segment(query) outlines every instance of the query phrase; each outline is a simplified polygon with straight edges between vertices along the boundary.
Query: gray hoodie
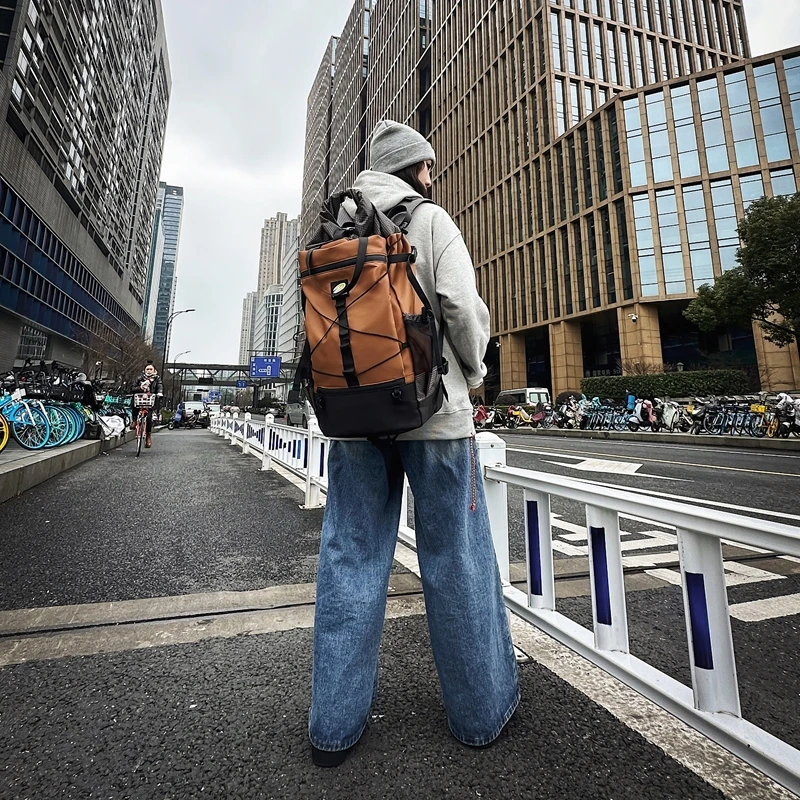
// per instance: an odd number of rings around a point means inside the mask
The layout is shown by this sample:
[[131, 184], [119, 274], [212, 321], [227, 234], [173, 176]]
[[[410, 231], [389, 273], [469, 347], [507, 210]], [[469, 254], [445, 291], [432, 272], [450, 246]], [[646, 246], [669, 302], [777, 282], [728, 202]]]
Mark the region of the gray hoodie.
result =
[[[444, 320], [446, 336], [443, 354], [451, 367], [444, 381], [448, 396], [441, 410], [422, 427], [397, 437], [402, 440], [446, 440], [468, 438], [474, 434], [471, 403], [468, 391], [481, 385], [487, 370], [482, 360], [489, 340], [489, 311], [477, 292], [473, 263], [459, 229], [445, 209], [432, 203], [424, 203], [417, 208], [409, 225], [407, 235], [410, 242], [418, 251], [416, 266], [417, 277], [432, 306], [439, 325]], [[421, 196], [403, 181], [387, 172], [363, 171], [354, 184], [380, 211], [386, 212], [406, 199]], [[349, 199], [345, 205], [349, 213], [355, 214], [355, 204]]]

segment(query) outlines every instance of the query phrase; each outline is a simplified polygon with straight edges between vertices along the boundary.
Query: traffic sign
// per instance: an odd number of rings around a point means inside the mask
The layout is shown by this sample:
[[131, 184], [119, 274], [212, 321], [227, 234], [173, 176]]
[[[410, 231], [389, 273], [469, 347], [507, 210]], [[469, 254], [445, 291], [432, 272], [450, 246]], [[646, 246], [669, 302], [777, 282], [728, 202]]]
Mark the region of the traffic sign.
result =
[[237, 380], [236, 383], [236, 388], [239, 389], [243, 389], [247, 388], [247, 381], [245, 380]]
[[214, 390], [208, 392], [208, 397], [209, 401], [219, 400], [220, 398], [220, 391]]
[[281, 358], [276, 356], [256, 356], [250, 358], [250, 378], [276, 378], [280, 376]]

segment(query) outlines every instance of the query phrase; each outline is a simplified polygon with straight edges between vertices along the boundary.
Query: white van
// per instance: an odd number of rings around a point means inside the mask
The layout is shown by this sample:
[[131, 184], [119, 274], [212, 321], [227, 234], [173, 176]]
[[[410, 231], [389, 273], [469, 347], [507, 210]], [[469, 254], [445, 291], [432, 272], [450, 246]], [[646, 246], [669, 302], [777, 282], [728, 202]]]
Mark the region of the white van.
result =
[[549, 404], [551, 401], [549, 390], [543, 387], [526, 387], [524, 388], [503, 390], [497, 397], [494, 402], [494, 406], [508, 406], [512, 405], [525, 406], [535, 406], [541, 404]]

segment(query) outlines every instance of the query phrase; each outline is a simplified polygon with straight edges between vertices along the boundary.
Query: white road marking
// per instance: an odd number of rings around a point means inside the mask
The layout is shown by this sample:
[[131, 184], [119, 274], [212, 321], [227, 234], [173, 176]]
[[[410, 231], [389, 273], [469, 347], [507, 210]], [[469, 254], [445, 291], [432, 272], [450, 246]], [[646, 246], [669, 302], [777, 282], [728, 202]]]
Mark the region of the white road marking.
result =
[[[664, 459], [644, 458], [640, 457], [641, 461], [648, 463], [657, 463], [678, 466], [687, 466], [705, 469], [736, 472], [792, 478], [800, 478], [800, 473], [784, 473], [771, 471], [719, 465], [703, 464], [692, 462], [675, 461], [670, 459]], [[555, 449], [547, 451], [541, 451], [506, 448], [514, 452], [532, 454], [578, 458], [577, 456]], [[581, 455], [598, 456], [619, 457], [619, 454], [596, 453], [589, 451], [583, 451]], [[582, 451], [571, 451], [577, 453]]]
[[755, 622], [800, 614], [800, 594], [782, 596], [735, 604], [730, 606], [730, 615], [735, 618], [747, 622]]
[[[768, 581], [785, 579], [785, 576], [777, 574], [732, 561], [724, 561], [726, 586], [730, 587], [746, 584], [758, 583]], [[677, 586], [681, 586], [682, 580], [679, 568], [670, 569], [660, 568], [659, 569], [645, 570], [647, 574]]]

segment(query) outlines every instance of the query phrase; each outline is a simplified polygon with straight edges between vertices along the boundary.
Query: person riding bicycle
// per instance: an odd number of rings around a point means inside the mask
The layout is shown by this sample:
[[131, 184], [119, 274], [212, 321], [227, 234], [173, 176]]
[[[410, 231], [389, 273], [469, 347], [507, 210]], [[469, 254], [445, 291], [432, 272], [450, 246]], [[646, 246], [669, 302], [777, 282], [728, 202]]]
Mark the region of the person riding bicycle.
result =
[[[135, 393], [150, 393], [156, 395], [156, 405], [148, 409], [147, 413], [146, 430], [146, 440], [145, 447], [149, 449], [152, 445], [153, 410], [159, 410], [161, 399], [163, 396], [162, 385], [162, 381], [152, 361], [148, 360], [147, 364], [142, 372], [134, 383], [133, 389]], [[135, 428], [136, 422], [136, 416], [132, 423], [132, 428]]]

